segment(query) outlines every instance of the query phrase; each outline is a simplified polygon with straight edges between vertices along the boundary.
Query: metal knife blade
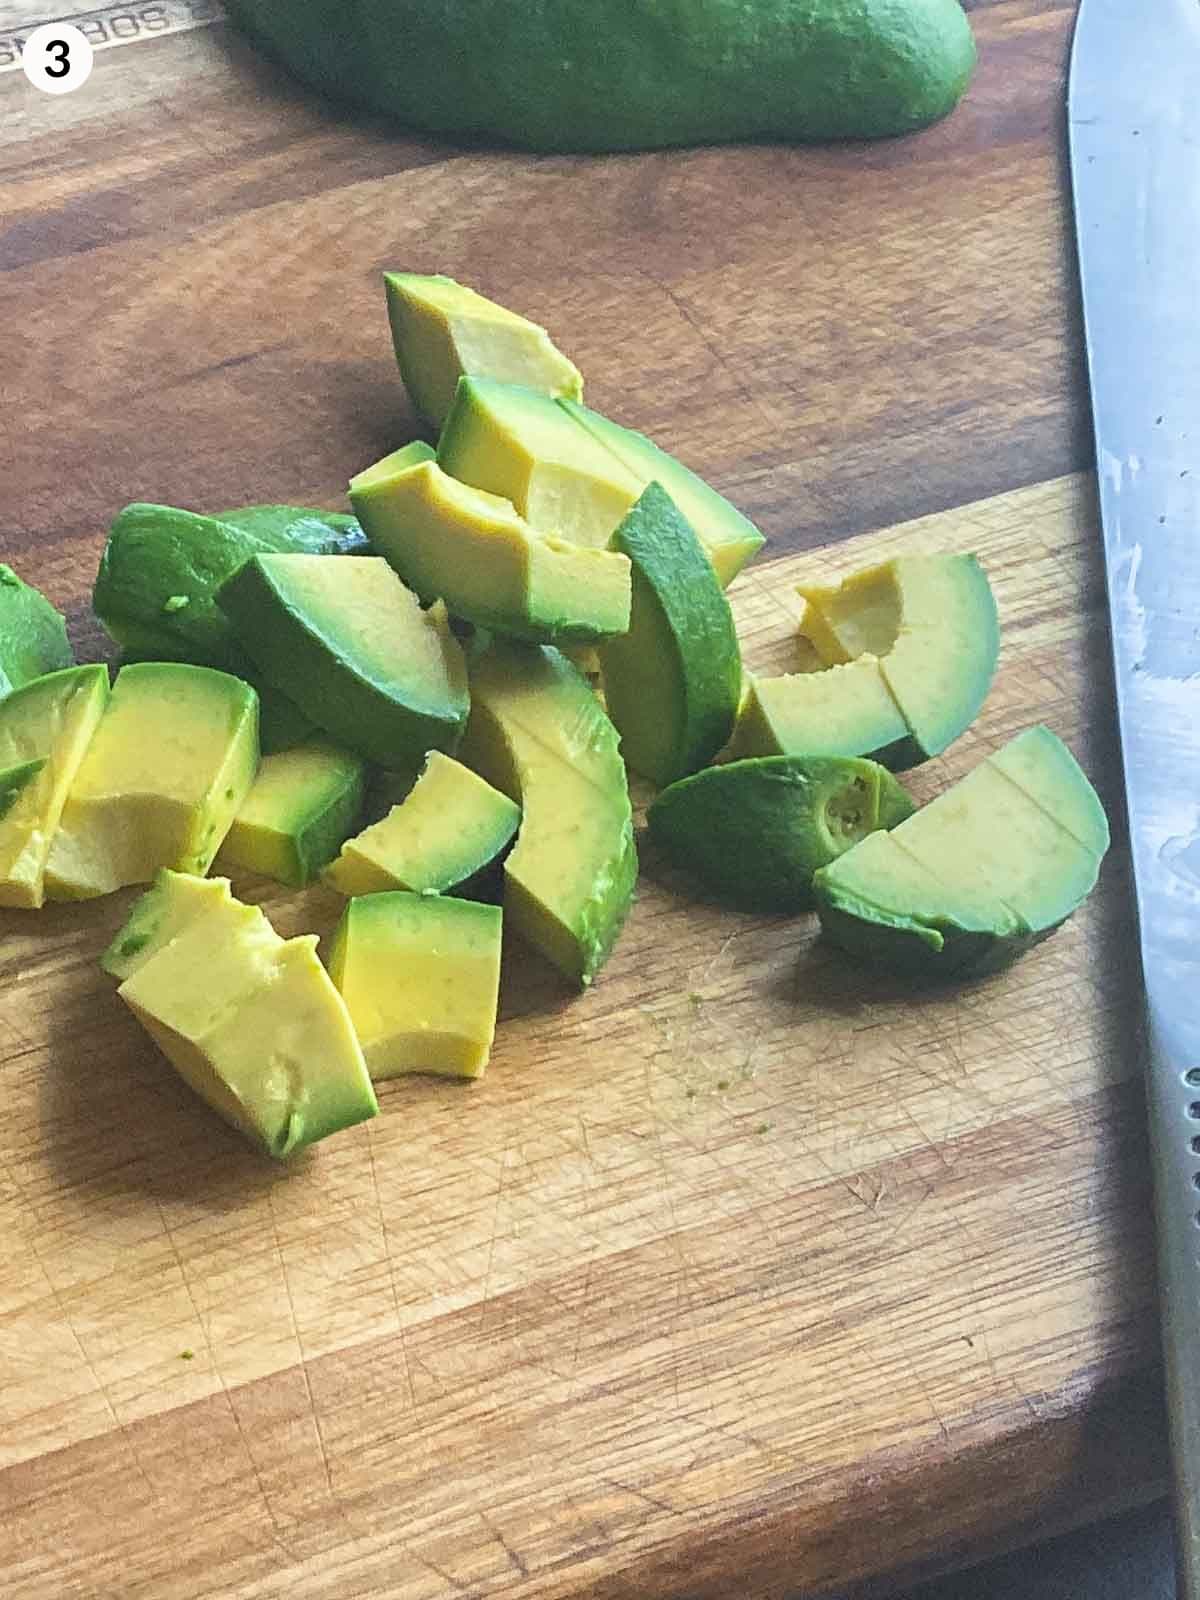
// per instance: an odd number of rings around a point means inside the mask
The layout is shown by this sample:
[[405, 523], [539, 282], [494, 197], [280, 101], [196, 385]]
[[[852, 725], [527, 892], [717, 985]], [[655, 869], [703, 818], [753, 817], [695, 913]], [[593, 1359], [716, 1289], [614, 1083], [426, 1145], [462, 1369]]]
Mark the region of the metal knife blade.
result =
[[1119, 713], [1148, 1021], [1147, 1090], [1154, 1160], [1165, 1363], [1175, 1485], [1180, 1600], [1200, 1599], [1200, 374], [1200, 0], [1082, 0], [1074, 38], [1069, 91], [1071, 162]]

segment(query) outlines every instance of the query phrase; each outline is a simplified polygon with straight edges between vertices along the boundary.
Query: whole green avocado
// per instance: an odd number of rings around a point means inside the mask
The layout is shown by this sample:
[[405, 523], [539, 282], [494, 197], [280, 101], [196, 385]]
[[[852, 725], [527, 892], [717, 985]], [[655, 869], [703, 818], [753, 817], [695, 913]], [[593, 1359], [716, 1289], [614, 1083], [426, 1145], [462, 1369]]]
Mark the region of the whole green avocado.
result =
[[596, 152], [736, 141], [871, 138], [903, 133], [933, 122], [953, 109], [966, 87], [976, 61], [973, 35], [959, 0], [228, 0], [228, 7], [256, 37], [297, 74], [338, 96], [371, 106], [426, 132], [491, 137], [539, 151]]

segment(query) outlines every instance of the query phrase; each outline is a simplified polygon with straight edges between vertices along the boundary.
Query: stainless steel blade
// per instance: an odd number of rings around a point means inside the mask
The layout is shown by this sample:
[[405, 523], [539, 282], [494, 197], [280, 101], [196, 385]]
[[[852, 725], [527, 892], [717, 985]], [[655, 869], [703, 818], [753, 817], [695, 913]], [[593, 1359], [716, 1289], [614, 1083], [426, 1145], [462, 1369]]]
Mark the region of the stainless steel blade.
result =
[[1200, 0], [1082, 0], [1074, 41], [1069, 96], [1071, 158], [1118, 699], [1148, 1017], [1148, 1096], [1154, 1159], [1167, 1389], [1176, 1493], [1181, 1598], [1200, 1600], [1200, 678]]

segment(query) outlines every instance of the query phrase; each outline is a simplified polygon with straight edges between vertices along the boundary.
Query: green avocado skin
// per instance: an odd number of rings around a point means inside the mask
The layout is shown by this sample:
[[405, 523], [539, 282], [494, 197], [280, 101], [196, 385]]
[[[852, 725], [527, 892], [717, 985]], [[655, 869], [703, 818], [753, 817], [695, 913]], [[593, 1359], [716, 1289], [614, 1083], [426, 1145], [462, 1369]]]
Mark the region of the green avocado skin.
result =
[[277, 553], [332, 554], [370, 554], [369, 544], [357, 519], [351, 515], [288, 505], [256, 504], [216, 513], [216, 520], [252, 535]]
[[426, 132], [492, 137], [535, 150], [596, 152], [752, 140], [792, 141], [892, 136], [928, 125], [956, 106], [976, 64], [973, 35], [959, 0], [593, 0], [231, 0], [227, 8], [287, 66], [330, 93], [371, 106]]
[[0, 563], [0, 699], [24, 684], [46, 673], [74, 665], [74, 657], [67, 638], [64, 618], [39, 590], [23, 582], [9, 565]]
[[[870, 831], [893, 828], [914, 814], [912, 799], [890, 772], [866, 758], [782, 755], [749, 758], [709, 768], [674, 783], [660, 793], [646, 812], [649, 834], [666, 856], [721, 898], [746, 910], [792, 912], [813, 906], [813, 876]], [[830, 804], [843, 811], [850, 805], [858, 815], [853, 834], [834, 836], [824, 820]]]

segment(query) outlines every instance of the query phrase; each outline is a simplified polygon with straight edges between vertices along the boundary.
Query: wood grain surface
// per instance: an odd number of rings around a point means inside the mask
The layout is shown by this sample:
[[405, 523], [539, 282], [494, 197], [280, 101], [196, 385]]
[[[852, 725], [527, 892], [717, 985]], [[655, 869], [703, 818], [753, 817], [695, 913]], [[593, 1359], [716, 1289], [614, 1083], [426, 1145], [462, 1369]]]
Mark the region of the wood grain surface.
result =
[[[913, 140], [871, 147], [723, 149], [604, 159], [544, 158], [421, 142], [306, 99], [219, 22], [102, 49], [86, 88], [55, 101], [0, 69], [0, 308], [5, 324], [0, 552], [65, 607], [82, 653], [103, 649], [87, 596], [108, 520], [133, 497], [212, 509], [250, 499], [339, 504], [347, 476], [417, 431], [390, 357], [378, 275], [386, 265], [451, 272], [546, 322], [586, 372], [592, 402], [668, 442], [760, 522], [771, 544], [733, 591], [750, 665], [785, 667], [795, 643], [792, 586], [896, 549], [976, 549], [995, 583], [1005, 627], [1003, 669], [978, 727], [912, 782], [924, 799], [1017, 729], [1040, 718], [1068, 738], [1110, 802], [1117, 838], [1096, 897], [1069, 926], [1004, 976], [924, 993], [852, 969], [815, 939], [810, 920], [740, 917], [693, 899], [645, 846], [641, 899], [612, 964], [583, 999], [516, 947], [506, 959], [502, 1028], [489, 1076], [474, 1088], [412, 1080], [384, 1087], [382, 1117], [276, 1172], [192, 1102], [117, 1001], [95, 958], [131, 896], [0, 921], [0, 1587], [13, 1600], [235, 1597], [759, 1597], [903, 1591], [902, 1574], [1150, 1493], [1163, 1472], [1137, 1028], [1138, 1007], [1103, 609], [1063, 183], [1062, 82], [1072, 7], [1046, 0], [975, 5], [981, 74], [956, 116]], [[257, 886], [282, 932], [331, 928], [339, 902]], [[42, 19], [29, 0], [0, 5], [0, 68], [7, 29]]]

